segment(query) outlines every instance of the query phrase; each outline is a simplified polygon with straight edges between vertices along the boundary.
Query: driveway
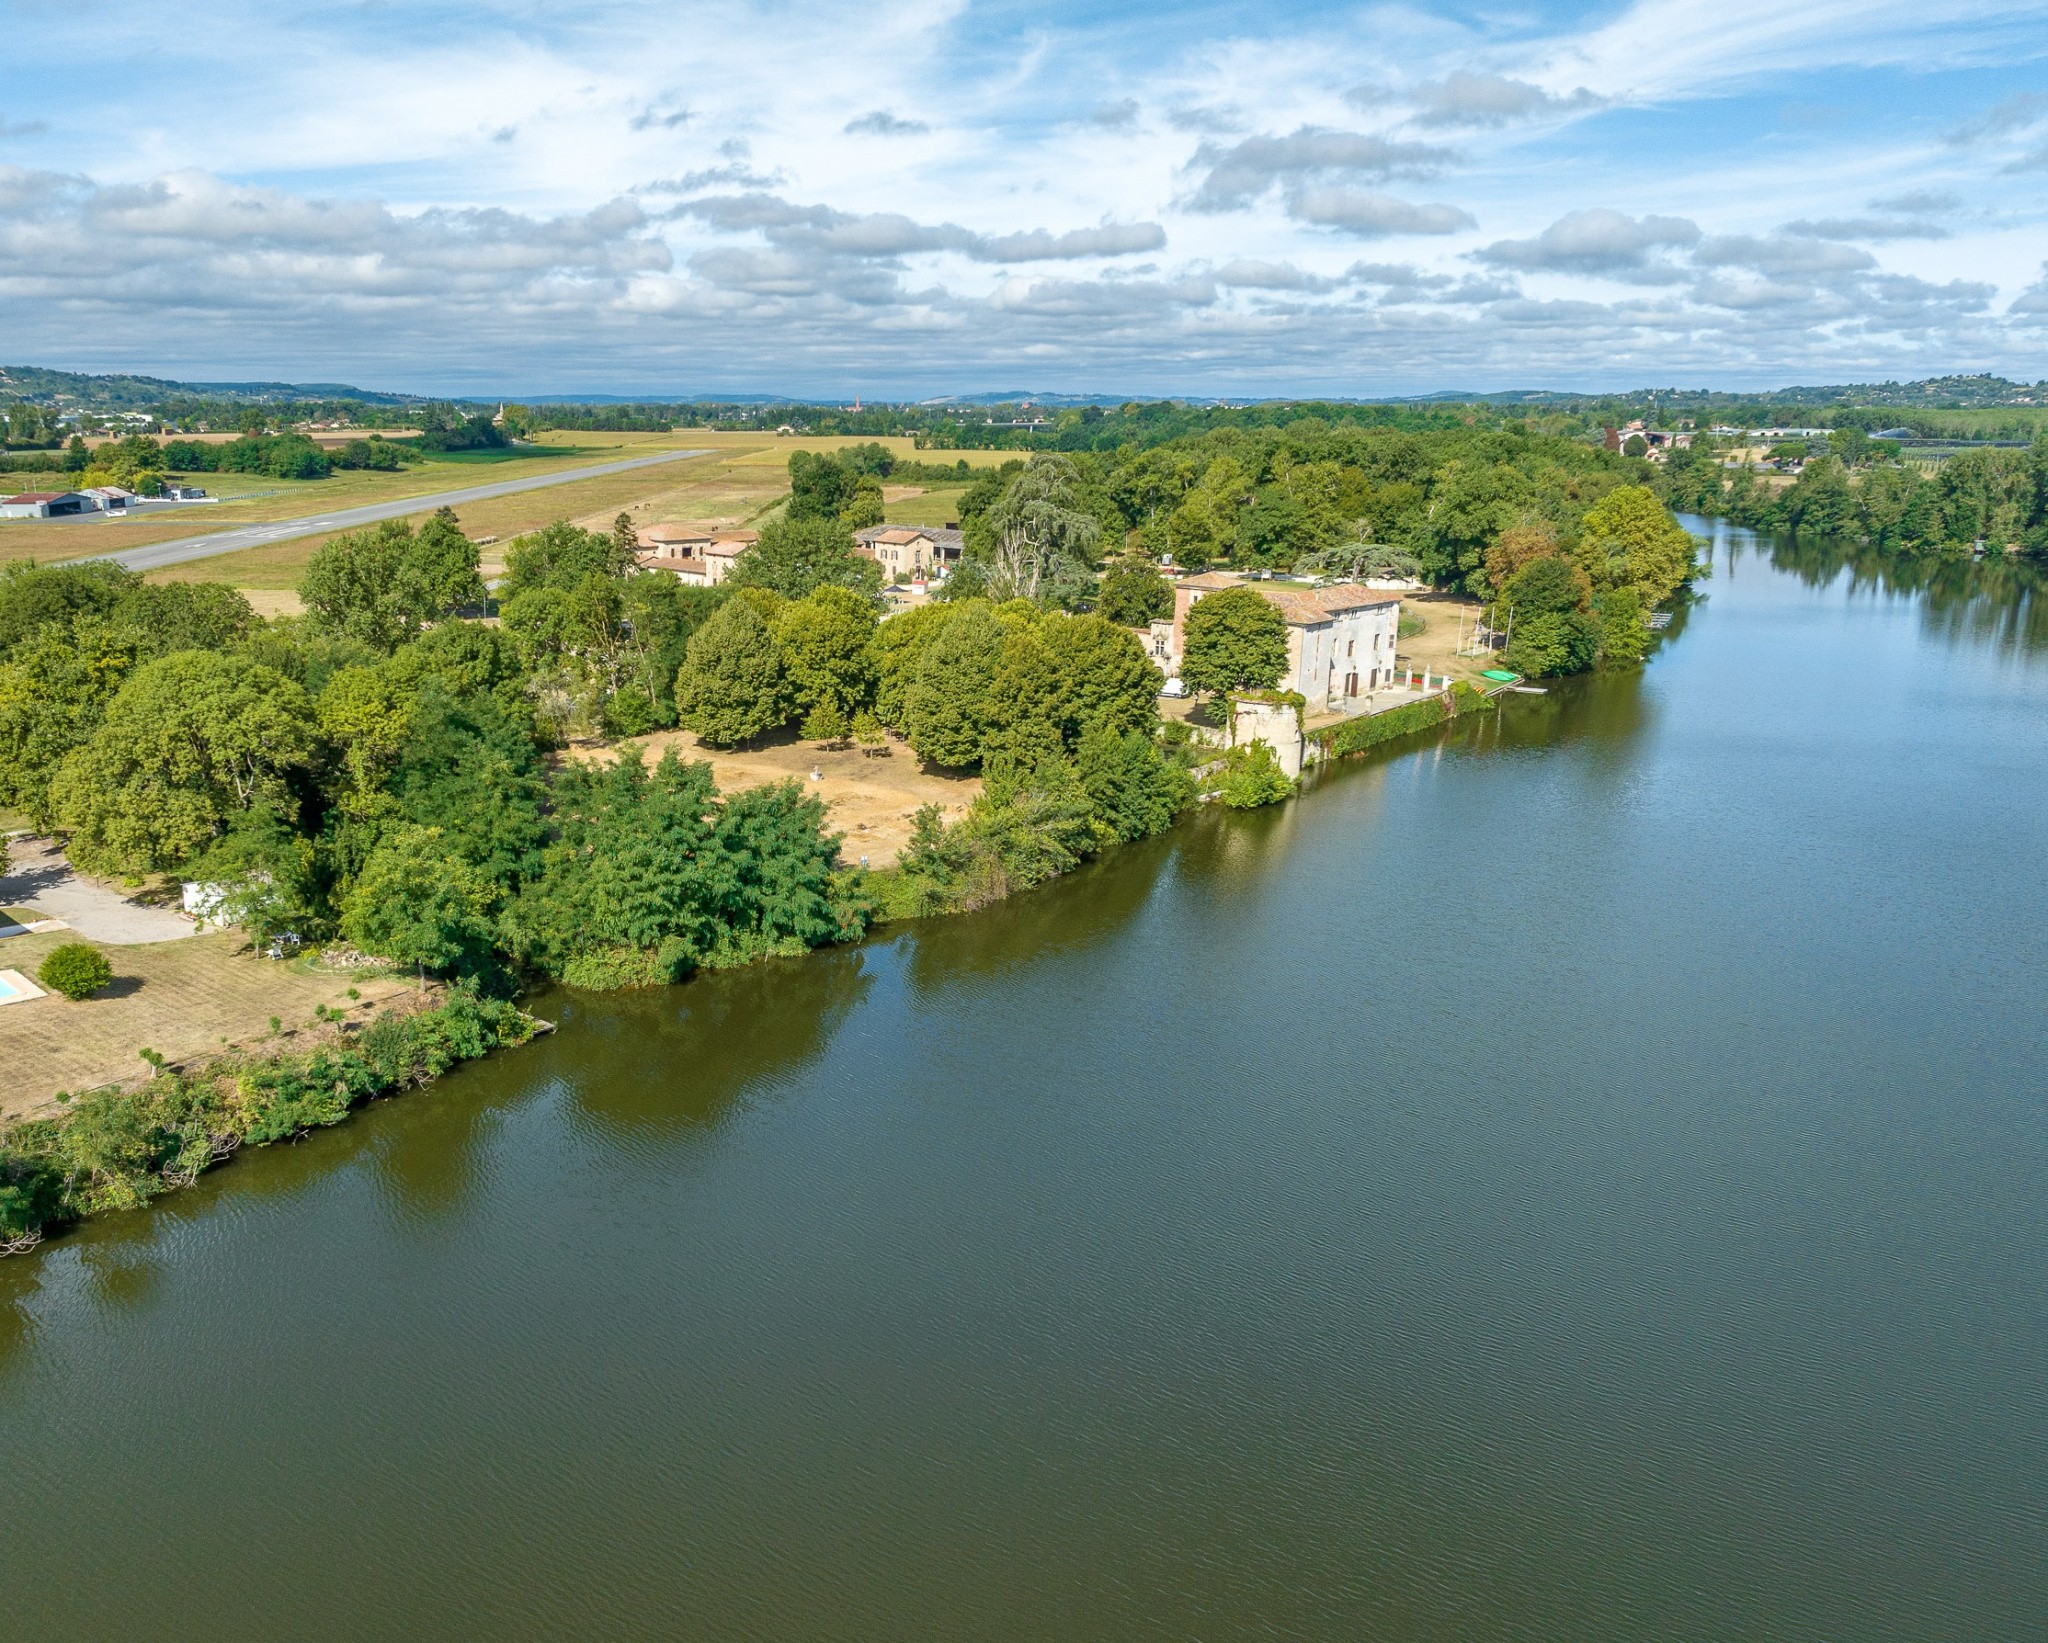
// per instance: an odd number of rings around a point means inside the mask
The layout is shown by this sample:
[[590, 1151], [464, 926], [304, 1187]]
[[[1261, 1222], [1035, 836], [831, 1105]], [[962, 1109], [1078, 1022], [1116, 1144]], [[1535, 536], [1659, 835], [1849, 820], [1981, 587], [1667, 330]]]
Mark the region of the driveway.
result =
[[140, 905], [99, 884], [76, 876], [55, 841], [45, 837], [8, 840], [8, 856], [4, 876], [0, 876], [0, 907], [31, 910], [45, 918], [60, 919], [83, 938], [112, 945], [142, 945], [194, 936], [199, 930], [195, 922], [181, 912]]
[[260, 523], [88, 557], [109, 560], [130, 570], [147, 571], [305, 536], [326, 533], [429, 512], [441, 506], [455, 506], [711, 454], [706, 449], [685, 449], [589, 466], [568, 468], [552, 473], [415, 496], [289, 520]]

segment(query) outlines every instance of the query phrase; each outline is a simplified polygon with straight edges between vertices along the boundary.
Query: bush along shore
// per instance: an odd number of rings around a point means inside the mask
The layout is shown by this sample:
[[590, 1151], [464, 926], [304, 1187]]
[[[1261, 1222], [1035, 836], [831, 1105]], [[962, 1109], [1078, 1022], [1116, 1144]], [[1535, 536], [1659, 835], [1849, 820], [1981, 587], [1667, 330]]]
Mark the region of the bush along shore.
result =
[[245, 1144], [268, 1144], [339, 1122], [365, 1101], [423, 1084], [451, 1067], [529, 1039], [544, 1026], [512, 1005], [458, 984], [438, 1003], [411, 1013], [387, 1011], [359, 1031], [340, 1030], [334, 1040], [298, 1054], [228, 1056], [185, 1070], [162, 1068], [137, 1089], [102, 1088], [76, 1096], [62, 1115], [17, 1121], [0, 1129], [0, 1254], [23, 1253], [49, 1234], [96, 1212], [140, 1207], [166, 1192], [184, 1187]]
[[[1618, 460], [1544, 439], [1420, 436], [1307, 422], [1247, 442], [1218, 435], [1135, 455], [1045, 456], [977, 476], [959, 498], [964, 548], [939, 597], [883, 622], [882, 566], [854, 541], [882, 501], [869, 451], [791, 460], [791, 500], [717, 586], [691, 585], [642, 560], [629, 518], [603, 533], [555, 523], [508, 546], [495, 624], [470, 618], [486, 599], [478, 553], [450, 511], [335, 537], [315, 552], [299, 589], [305, 615], [263, 621], [236, 589], [214, 584], [151, 584], [106, 562], [0, 570], [0, 805], [65, 838], [69, 859], [89, 874], [196, 881], [259, 948], [334, 941], [453, 988], [445, 1004], [301, 1056], [228, 1062], [74, 1098], [66, 1115], [15, 1125], [0, 1141], [0, 1238], [17, 1245], [82, 1214], [144, 1202], [236, 1147], [337, 1121], [355, 1104], [537, 1030], [508, 1000], [535, 983], [629, 988], [860, 938], [876, 921], [975, 909], [1068, 871], [1107, 847], [1161, 833], [1199, 796], [1250, 809], [1296, 790], [1263, 741], [1219, 752], [1158, 713], [1159, 673], [1139, 632], [1174, 608], [1157, 559], [1319, 575], [1415, 574], [1515, 605], [1518, 672], [1561, 673], [1641, 661], [1642, 615], [1695, 575], [1692, 541]], [[893, 870], [847, 869], [822, 802], [795, 781], [721, 793], [707, 764], [647, 756], [627, 739], [680, 724], [710, 747], [741, 747], [774, 733], [878, 749], [892, 737], [928, 766], [982, 779], [964, 817], [926, 809]], [[1287, 628], [1270, 603], [1244, 588], [1211, 594], [1188, 613], [1183, 677], [1216, 697], [1273, 692], [1287, 671]], [[1342, 726], [1322, 738], [1329, 759], [1437, 724], [1465, 705], [1461, 696]], [[608, 765], [576, 757], [575, 744], [628, 742]]]

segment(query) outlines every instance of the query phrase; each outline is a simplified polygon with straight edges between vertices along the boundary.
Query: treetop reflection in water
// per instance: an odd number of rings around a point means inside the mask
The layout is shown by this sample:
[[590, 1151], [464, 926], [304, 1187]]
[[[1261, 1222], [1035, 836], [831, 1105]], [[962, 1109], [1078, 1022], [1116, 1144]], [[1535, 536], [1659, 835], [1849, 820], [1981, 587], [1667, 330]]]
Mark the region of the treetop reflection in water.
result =
[[2043, 917], [2035, 867], [2048, 849], [2048, 685], [2029, 667], [2032, 582], [2013, 566], [1932, 566], [1923, 581], [1722, 533], [1716, 574], [1643, 674], [1582, 679], [1320, 776], [1286, 809], [1190, 824], [984, 914], [894, 929], [859, 947], [629, 996], [550, 995], [561, 1032], [308, 1140], [244, 1157], [148, 1214], [110, 1217], [0, 1270], [0, 1466], [16, 1505], [4, 1541], [8, 1621], [23, 1635], [537, 1637], [2022, 1638], [2048, 1613], [2048, 1239]]

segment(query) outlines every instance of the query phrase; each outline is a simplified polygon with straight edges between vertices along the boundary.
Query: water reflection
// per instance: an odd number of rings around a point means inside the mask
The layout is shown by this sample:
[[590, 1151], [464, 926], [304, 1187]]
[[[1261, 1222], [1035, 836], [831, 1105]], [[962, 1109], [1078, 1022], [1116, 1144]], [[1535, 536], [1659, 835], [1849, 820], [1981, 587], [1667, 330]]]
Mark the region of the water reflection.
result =
[[32, 1304], [42, 1288], [42, 1264], [40, 1260], [17, 1256], [0, 1261], [0, 1375], [7, 1373], [18, 1362], [26, 1361], [23, 1352], [32, 1342], [35, 1330]]
[[499, 1104], [485, 1100], [477, 1080], [458, 1076], [407, 1096], [388, 1110], [364, 1156], [371, 1177], [395, 1219], [415, 1231], [455, 1222], [473, 1201], [486, 1176], [483, 1164], [486, 1142], [495, 1125]]
[[1923, 631], [1949, 646], [1988, 650], [2024, 660], [2037, 660], [2048, 653], [2048, 569], [2032, 560], [1993, 554], [1982, 559], [1885, 551], [1857, 541], [1807, 536], [1770, 537], [1718, 523], [1711, 527], [1715, 551], [1734, 566], [1750, 551], [1814, 590], [1841, 583], [1846, 592], [1901, 597], [1919, 596]]
[[893, 938], [912, 986], [923, 993], [962, 979], [987, 979], [1030, 965], [1052, 952], [1070, 952], [1096, 945], [1126, 930], [1187, 845], [1177, 833], [1113, 849], [1068, 876], [972, 915], [920, 920]]
[[558, 1018], [567, 1030], [503, 1063], [526, 1061], [505, 1076], [529, 1080], [536, 1072], [563, 1086], [574, 1112], [611, 1137], [665, 1137], [714, 1124], [745, 1092], [782, 1083], [825, 1051], [841, 1022], [873, 986], [863, 952], [858, 949], [820, 950], [806, 956], [699, 975], [680, 986], [601, 995], [559, 991], [534, 1002], [535, 1013]]

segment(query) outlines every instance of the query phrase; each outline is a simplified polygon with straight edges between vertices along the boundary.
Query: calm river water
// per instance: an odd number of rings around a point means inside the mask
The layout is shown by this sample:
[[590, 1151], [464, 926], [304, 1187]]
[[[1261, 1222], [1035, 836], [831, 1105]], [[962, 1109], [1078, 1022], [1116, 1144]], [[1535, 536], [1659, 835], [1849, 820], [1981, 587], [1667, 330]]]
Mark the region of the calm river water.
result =
[[0, 1631], [18, 1638], [2029, 1638], [2048, 1618], [2048, 908], [2048, 603], [2010, 570], [1886, 580], [1724, 536], [1704, 596], [1641, 678], [1581, 681], [1429, 747], [1339, 769], [1285, 810], [1214, 817], [994, 911], [648, 996], [547, 998], [559, 1035], [291, 1147], [247, 1155], [156, 1211], [111, 1219], [0, 1269]]

